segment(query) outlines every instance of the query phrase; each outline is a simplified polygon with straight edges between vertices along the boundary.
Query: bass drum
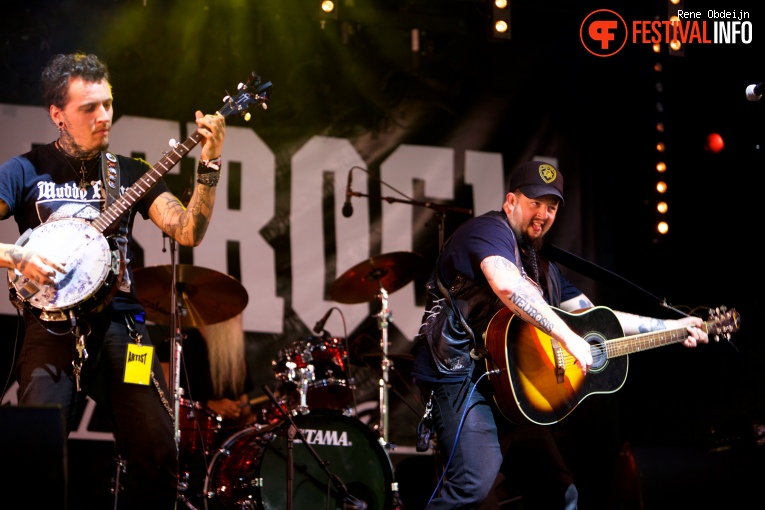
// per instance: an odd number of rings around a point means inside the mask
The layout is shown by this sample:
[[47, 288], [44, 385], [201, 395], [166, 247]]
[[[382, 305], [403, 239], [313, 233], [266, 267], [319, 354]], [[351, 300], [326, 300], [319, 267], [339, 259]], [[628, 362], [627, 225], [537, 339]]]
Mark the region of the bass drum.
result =
[[[250, 428], [239, 431], [228, 439], [213, 457], [204, 486], [205, 508], [209, 510], [231, 509], [280, 510], [287, 508], [287, 463], [289, 423], [283, 422], [269, 430]], [[337, 476], [352, 497], [365, 503], [367, 510], [389, 510], [393, 503], [392, 485], [393, 481], [392, 467], [388, 456], [371, 430], [360, 421], [334, 410], [318, 410], [294, 417], [295, 424], [331, 473]], [[317, 508], [343, 510], [344, 499], [307, 447], [296, 437], [292, 449], [293, 465], [292, 496], [293, 509]]]

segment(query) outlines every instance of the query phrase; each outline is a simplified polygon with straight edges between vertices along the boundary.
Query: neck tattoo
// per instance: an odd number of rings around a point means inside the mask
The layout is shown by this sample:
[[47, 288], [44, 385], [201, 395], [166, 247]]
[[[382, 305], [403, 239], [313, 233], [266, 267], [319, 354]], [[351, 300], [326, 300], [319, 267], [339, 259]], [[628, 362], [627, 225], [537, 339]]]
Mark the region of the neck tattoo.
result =
[[[87, 159], [79, 158], [75, 158], [69, 155], [63, 148], [59, 141], [57, 140], [54, 145], [58, 151], [79, 180], [79, 186], [82, 191], [86, 190], [89, 186], [88, 177], [98, 165], [99, 158], [93, 158]], [[79, 169], [77, 169], [75, 164], [71, 161], [79, 162]]]

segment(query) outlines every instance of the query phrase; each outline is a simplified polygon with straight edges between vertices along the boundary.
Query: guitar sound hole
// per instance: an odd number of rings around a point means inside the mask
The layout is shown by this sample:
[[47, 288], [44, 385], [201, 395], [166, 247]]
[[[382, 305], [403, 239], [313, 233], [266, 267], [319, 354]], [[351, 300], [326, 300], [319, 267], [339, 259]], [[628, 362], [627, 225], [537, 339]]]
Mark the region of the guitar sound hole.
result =
[[606, 350], [605, 339], [595, 335], [591, 335], [584, 339], [591, 345], [591, 352], [593, 359], [593, 363], [590, 369], [590, 372], [597, 372], [603, 369], [606, 365], [608, 360]]

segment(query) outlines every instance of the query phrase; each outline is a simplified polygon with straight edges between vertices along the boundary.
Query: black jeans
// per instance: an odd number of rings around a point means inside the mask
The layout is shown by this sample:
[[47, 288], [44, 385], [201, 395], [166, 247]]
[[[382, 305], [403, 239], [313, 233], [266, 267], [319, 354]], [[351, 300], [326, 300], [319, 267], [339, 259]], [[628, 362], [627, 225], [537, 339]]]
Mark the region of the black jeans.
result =
[[[127, 471], [121, 480], [124, 490], [117, 498], [120, 509], [173, 509], [177, 498], [178, 478], [178, 463], [173, 420], [161, 399], [153, 381], [147, 386], [123, 382], [128, 343], [135, 343], [128, 334], [124, 320], [109, 321], [103, 317], [95, 317], [88, 326], [92, 330], [86, 341], [88, 358], [84, 365], [81, 379], [82, 391], [77, 393], [72, 369], [74, 338], [72, 334], [57, 336], [46, 331], [58, 325], [41, 324], [27, 315], [26, 329], [17, 369], [19, 384], [18, 399], [19, 405], [59, 405], [66, 420], [67, 433], [76, 428], [88, 395], [107, 410], [113, 421], [116, 453], [126, 462]], [[152, 365], [154, 374], [168, 402], [173, 399], [168, 391], [159, 360], [155, 354]], [[152, 345], [143, 324], [136, 324], [143, 345]]]

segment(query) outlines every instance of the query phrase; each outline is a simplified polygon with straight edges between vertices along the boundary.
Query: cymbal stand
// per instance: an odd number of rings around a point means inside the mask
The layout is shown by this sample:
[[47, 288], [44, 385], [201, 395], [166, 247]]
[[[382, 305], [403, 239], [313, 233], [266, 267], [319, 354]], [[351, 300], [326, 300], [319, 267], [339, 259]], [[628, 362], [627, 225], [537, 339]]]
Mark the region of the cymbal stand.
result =
[[388, 306], [388, 294], [381, 284], [380, 291], [381, 309], [377, 316], [378, 320], [378, 326], [381, 331], [381, 378], [379, 381], [379, 395], [380, 417], [379, 431], [380, 439], [387, 451], [389, 447], [389, 375], [391, 362], [388, 356], [388, 327], [391, 315]]

